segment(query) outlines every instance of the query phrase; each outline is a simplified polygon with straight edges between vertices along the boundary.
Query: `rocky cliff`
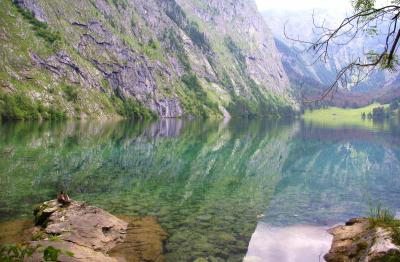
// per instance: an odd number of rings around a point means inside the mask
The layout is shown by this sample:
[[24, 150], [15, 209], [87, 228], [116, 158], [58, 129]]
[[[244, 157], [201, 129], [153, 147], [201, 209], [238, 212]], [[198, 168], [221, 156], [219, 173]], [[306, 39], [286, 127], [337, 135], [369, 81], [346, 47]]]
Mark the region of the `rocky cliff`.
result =
[[271, 34], [258, 11], [254, 1], [234, 0], [217, 1], [213, 0], [75, 0], [71, 1], [25, 0], [3, 0], [1, 4], [0, 50], [2, 62], [0, 66], [0, 111], [3, 118], [51, 118], [119, 115], [141, 117], [156, 115], [163, 117], [248, 115], [274, 116], [288, 114], [296, 105], [292, 98], [289, 82], [282, 65]]
[[400, 250], [396, 238], [396, 234], [391, 227], [387, 225], [383, 226], [371, 222], [371, 219], [363, 218], [355, 218], [350, 220], [343, 226], [338, 226], [329, 230], [329, 233], [333, 235], [333, 241], [329, 253], [324, 256], [324, 259], [329, 262], [371, 262], [394, 261], [399, 261], [400, 257]]

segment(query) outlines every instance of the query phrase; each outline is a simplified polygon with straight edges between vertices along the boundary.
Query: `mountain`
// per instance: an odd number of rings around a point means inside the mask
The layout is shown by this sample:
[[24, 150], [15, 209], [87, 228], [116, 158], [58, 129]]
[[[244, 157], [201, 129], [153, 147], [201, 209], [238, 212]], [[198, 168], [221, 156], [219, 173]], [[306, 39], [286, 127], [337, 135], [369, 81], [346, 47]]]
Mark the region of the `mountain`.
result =
[[0, 51], [2, 60], [0, 64], [0, 115], [5, 119], [85, 117], [111, 117], [117, 115], [146, 118], [156, 115], [161, 117], [204, 116], [212, 117], [261, 115], [266, 116], [276, 116], [289, 114], [297, 107], [289, 81], [284, 69], [272, 35], [253, 1], [237, 0], [85, 0], [62, 0], [58, 1], [38, 0], [5, 0], [0, 2]]
[[[371, 50], [383, 45], [384, 41], [384, 24], [377, 30], [382, 33], [375, 37], [356, 38], [345, 45], [334, 44], [330, 46], [327, 62], [317, 61], [316, 57], [310, 52], [305, 52], [306, 48], [304, 44], [297, 42], [291, 39], [298, 39], [310, 41], [315, 40], [318, 35], [318, 29], [314, 26], [323, 24], [327, 27], [334, 28], [340, 23], [345, 14], [332, 12], [327, 10], [313, 10], [301, 12], [295, 12], [272, 10], [263, 13], [265, 19], [274, 35], [277, 47], [282, 56], [282, 61], [291, 83], [294, 88], [308, 97], [318, 97], [322, 91], [334, 82], [338, 71], [344, 67], [348, 62], [361, 54], [366, 50]], [[339, 91], [330, 99], [326, 103], [344, 107], [351, 106], [362, 106], [370, 103], [376, 100], [388, 101], [387, 94], [394, 94], [398, 93], [397, 88], [399, 84], [399, 74], [387, 71], [376, 71], [363, 81], [356, 85], [349, 83], [345, 85], [339, 85]]]

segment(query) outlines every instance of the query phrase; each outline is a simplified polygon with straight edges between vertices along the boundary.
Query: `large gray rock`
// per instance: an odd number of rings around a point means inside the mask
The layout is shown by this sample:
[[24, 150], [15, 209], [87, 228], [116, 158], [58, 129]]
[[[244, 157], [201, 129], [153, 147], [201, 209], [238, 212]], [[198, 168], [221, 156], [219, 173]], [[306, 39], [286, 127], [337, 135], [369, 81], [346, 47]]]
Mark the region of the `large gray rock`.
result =
[[97, 207], [88, 206], [82, 202], [74, 201], [66, 207], [59, 204], [54, 200], [45, 203], [46, 208], [42, 211], [42, 215], [48, 215], [48, 217], [43, 224], [45, 226], [43, 230], [47, 235], [58, 236], [59, 239], [98, 251], [107, 252], [117, 244], [122, 242], [125, 237], [128, 224], [122, 220]]
[[[34, 231], [34, 237], [36, 240], [31, 242], [32, 247], [39, 245], [43, 247], [51, 246], [62, 251], [58, 261], [72, 262], [79, 261], [97, 261], [101, 262], [128, 261], [155, 261], [160, 262], [164, 260], [163, 253], [164, 246], [163, 243], [167, 236], [165, 232], [158, 224], [155, 218], [150, 217], [140, 218], [134, 218], [128, 217], [122, 220], [99, 208], [87, 205], [81, 202], [73, 201], [66, 206], [60, 204], [55, 200], [45, 202], [34, 209], [35, 215], [36, 227]], [[27, 261], [41, 261], [42, 255], [40, 251]], [[67, 251], [73, 253], [72, 257], [67, 255]]]
[[[78, 201], [72, 201], [69, 205], [65, 206], [58, 203], [57, 200], [54, 200], [45, 202], [34, 209], [36, 225], [40, 228], [36, 228], [36, 238], [41, 238], [41, 240], [33, 241], [31, 245], [51, 246], [65, 251], [69, 251], [73, 253], [75, 257], [62, 256], [62, 261], [116, 261], [105, 254], [118, 244], [123, 242], [126, 236], [126, 232], [128, 227], [128, 223], [118, 218], [99, 208], [90, 206]], [[41, 255], [37, 254], [31, 260], [36, 261]]]

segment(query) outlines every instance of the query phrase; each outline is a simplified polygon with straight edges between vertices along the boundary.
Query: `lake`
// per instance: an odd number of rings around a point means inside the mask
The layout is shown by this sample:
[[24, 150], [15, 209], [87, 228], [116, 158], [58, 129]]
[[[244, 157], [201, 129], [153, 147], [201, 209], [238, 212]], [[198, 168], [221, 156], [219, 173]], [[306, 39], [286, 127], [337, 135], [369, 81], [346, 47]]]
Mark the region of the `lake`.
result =
[[143, 216], [156, 216], [169, 235], [165, 248], [167, 261], [192, 261], [198, 258], [205, 258], [209, 261], [308, 261], [322, 261], [323, 254], [329, 250], [331, 237], [326, 233], [326, 229], [354, 217], [368, 215], [368, 209], [380, 203], [396, 212], [400, 211], [400, 128], [395, 124], [360, 126], [326, 127], [300, 121], [280, 121], [235, 119], [228, 121], [163, 119], [156, 122], [104, 121], [84, 121], [31, 123], [26, 122], [0, 124], [0, 222], [31, 218], [33, 205], [54, 198], [60, 190], [66, 190], [72, 198], [100, 207], [116, 215]]

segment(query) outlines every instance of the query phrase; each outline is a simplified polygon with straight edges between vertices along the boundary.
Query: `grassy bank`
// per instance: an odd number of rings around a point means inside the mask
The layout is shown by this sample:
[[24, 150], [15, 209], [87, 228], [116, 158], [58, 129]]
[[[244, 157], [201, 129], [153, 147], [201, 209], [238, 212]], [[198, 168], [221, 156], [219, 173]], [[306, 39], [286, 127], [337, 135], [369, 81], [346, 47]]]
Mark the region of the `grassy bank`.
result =
[[314, 111], [307, 110], [302, 117], [306, 122], [315, 124], [320, 125], [332, 127], [346, 126], [359, 127], [365, 127], [370, 128], [374, 126], [374, 122], [369, 119], [363, 119], [361, 114], [365, 113], [367, 115], [372, 112], [374, 108], [380, 107], [384, 107], [385, 109], [390, 105], [381, 105], [377, 103], [365, 107], [353, 109], [354, 108], [342, 108], [332, 107], [324, 109], [312, 110]]
[[[394, 212], [384, 207], [379, 203], [375, 208], [371, 208], [370, 211], [369, 220], [373, 228], [379, 227], [387, 229], [392, 232], [392, 239], [394, 244], [398, 246], [400, 245], [400, 220], [397, 219]], [[392, 253], [394, 254], [389, 254], [383, 257], [382, 257], [380, 261], [385, 262], [395, 262], [400, 261], [400, 255], [396, 252]]]

